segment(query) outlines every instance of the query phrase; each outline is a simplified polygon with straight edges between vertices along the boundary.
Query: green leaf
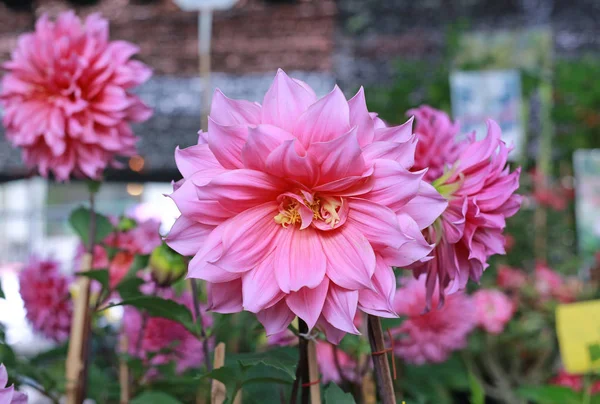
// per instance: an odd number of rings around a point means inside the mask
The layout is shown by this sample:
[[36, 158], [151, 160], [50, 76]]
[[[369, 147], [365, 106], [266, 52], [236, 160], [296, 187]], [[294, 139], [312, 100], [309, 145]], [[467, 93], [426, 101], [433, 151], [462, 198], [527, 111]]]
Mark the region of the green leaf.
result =
[[109, 289], [109, 271], [105, 269], [96, 269], [88, 271], [82, 272], [77, 272], [76, 275], [83, 276], [87, 277], [91, 279], [99, 282], [102, 286], [102, 290], [105, 291]]
[[472, 372], [469, 372], [469, 382], [471, 398], [470, 404], [485, 404], [485, 392], [483, 387], [480, 382], [475, 376]]
[[208, 378], [217, 380], [224, 384], [226, 389], [226, 403], [231, 402], [233, 397], [241, 387], [244, 380], [244, 371], [238, 366], [225, 366], [214, 370], [201, 376], [200, 379]]
[[237, 355], [236, 357], [240, 365], [244, 368], [254, 366], [261, 363], [268, 366], [284, 372], [292, 378], [292, 380], [295, 379], [295, 374], [297, 362], [297, 359], [292, 356], [282, 349], [275, 349], [270, 351], [258, 353], [253, 353]]
[[350, 393], [346, 393], [338, 386], [334, 383], [330, 383], [325, 390], [325, 404], [354, 404], [355, 402], [354, 398]]
[[[90, 220], [90, 209], [82, 206], [74, 210], [69, 217], [69, 222], [71, 226], [79, 236], [85, 246], [89, 246]], [[104, 216], [96, 212], [95, 217], [95, 243], [99, 243], [107, 237], [112, 232], [113, 227], [110, 221]]]
[[144, 282], [141, 278], [135, 277], [126, 277], [117, 285], [116, 289], [120, 296], [124, 300], [130, 300], [144, 295], [138, 289]]
[[1, 281], [0, 282], [0, 297], [1, 299], [5, 299], [5, 295], [3, 291]]
[[580, 404], [582, 400], [581, 394], [574, 391], [567, 387], [559, 386], [522, 386], [517, 391], [518, 395], [537, 404]]
[[194, 323], [192, 314], [187, 307], [172, 300], [164, 299], [154, 296], [141, 296], [126, 300], [108, 307], [124, 305], [132, 306], [144, 310], [152, 317], [161, 317], [175, 321], [181, 324], [194, 334], [197, 335], [196, 325]]
[[181, 402], [174, 397], [165, 393], [157, 391], [145, 391], [137, 396], [131, 400], [130, 404], [181, 404]]

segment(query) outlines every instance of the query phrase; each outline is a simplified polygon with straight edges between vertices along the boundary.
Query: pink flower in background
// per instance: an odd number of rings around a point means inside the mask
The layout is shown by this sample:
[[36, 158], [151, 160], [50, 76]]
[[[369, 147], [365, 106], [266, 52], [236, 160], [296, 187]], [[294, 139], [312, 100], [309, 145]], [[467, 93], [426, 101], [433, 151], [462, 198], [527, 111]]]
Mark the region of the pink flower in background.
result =
[[[128, 354], [146, 361], [151, 365], [157, 365], [175, 362], [177, 372], [181, 373], [188, 369], [201, 366], [204, 358], [203, 354], [202, 343], [181, 324], [168, 319], [157, 317], [150, 317], [144, 320], [144, 315], [135, 308], [127, 306], [124, 311], [122, 334], [127, 340]], [[186, 306], [192, 311], [193, 303], [191, 294], [187, 292], [180, 296], [176, 296], [172, 289], [162, 289], [155, 291], [160, 297], [173, 300]], [[212, 317], [205, 312], [205, 308], [201, 307], [204, 326], [208, 327], [212, 326]]]
[[499, 265], [497, 273], [497, 285], [501, 288], [507, 290], [516, 291], [520, 289], [527, 284], [528, 281], [527, 276], [524, 271], [520, 269], [514, 268], [504, 265]]
[[452, 122], [449, 116], [444, 112], [425, 105], [408, 111], [406, 115], [413, 115], [416, 119], [416, 123], [414, 131], [418, 139], [413, 170], [429, 169], [425, 175], [425, 179], [430, 182], [439, 178], [444, 174], [445, 169], [455, 162], [466, 143], [457, 141], [457, 135], [461, 127], [456, 123]]
[[448, 162], [451, 166], [443, 176], [433, 181], [432, 185], [448, 200], [449, 204], [442, 216], [423, 232], [428, 241], [436, 244], [432, 260], [416, 262], [412, 267], [416, 276], [427, 273], [428, 302], [437, 282], [440, 286], [439, 291], [443, 300], [444, 293], [452, 293], [465, 287], [469, 278], [478, 282], [484, 270], [488, 266], [487, 261], [492, 254], [505, 254], [503, 232], [507, 218], [515, 214], [520, 207], [521, 197], [514, 193], [519, 186], [520, 169], [511, 172], [507, 164], [507, 157], [510, 150], [500, 139], [501, 131], [499, 127], [494, 121], [488, 120], [488, 133], [484, 139], [477, 141], [473, 133], [455, 161]]
[[538, 294], [544, 299], [548, 299], [556, 296], [558, 291], [562, 289], [564, 285], [564, 280], [562, 276], [548, 267], [544, 262], [537, 262], [535, 269], [535, 288]]
[[468, 334], [477, 326], [477, 318], [475, 306], [470, 298], [461, 291], [447, 296], [443, 306], [438, 305], [438, 294], [432, 295], [434, 309], [426, 311], [427, 300], [425, 284], [427, 276], [423, 275], [416, 279], [404, 279], [405, 283], [396, 293], [394, 308], [399, 315], [407, 317], [400, 326], [392, 330], [395, 340], [395, 353], [406, 361], [414, 364], [437, 363], [444, 362], [452, 352], [466, 347]]
[[60, 272], [59, 264], [55, 261], [49, 260], [41, 260], [36, 257], [32, 257], [29, 262], [19, 274], [20, 294], [23, 300], [27, 319], [31, 324], [34, 330], [44, 336], [57, 342], [65, 342], [69, 337], [72, 312], [72, 303], [69, 288], [69, 279]]
[[0, 364], [0, 403], [5, 404], [27, 404], [28, 400], [27, 396], [24, 394], [15, 390], [13, 385], [6, 387], [8, 380], [8, 375], [5, 366], [2, 364]]
[[[320, 341], [316, 344], [317, 360], [321, 374], [321, 382], [325, 384], [332, 382], [339, 384], [344, 380], [348, 380], [355, 383], [360, 383], [361, 379], [358, 363], [348, 354], [340, 349], [336, 349], [334, 345], [324, 341]], [[336, 362], [335, 354], [339, 365], [339, 371]], [[342, 373], [340, 376], [340, 369]]]
[[246, 310], [256, 313], [270, 335], [285, 329], [296, 315], [312, 328], [318, 324], [331, 342], [338, 342], [346, 332], [359, 333], [353, 322], [357, 309], [380, 316], [395, 316], [392, 305], [396, 282], [391, 266], [406, 266], [428, 254], [432, 250], [420, 231], [431, 224], [445, 208], [447, 202], [421, 179], [426, 172], [410, 172], [414, 158], [415, 139], [410, 122], [397, 127], [388, 127], [367, 109], [362, 88], [349, 102], [338, 87], [320, 100], [306, 83], [290, 78], [280, 69], [262, 104], [230, 99], [218, 91], [214, 95], [207, 133], [200, 133], [199, 145], [176, 151], [175, 159], [184, 179], [177, 183], [171, 196], [182, 213], [165, 241], [182, 255], [195, 255], [189, 266], [189, 277], [207, 280], [210, 309], [224, 314]]
[[513, 315], [514, 311], [514, 305], [510, 298], [500, 291], [491, 289], [481, 289], [474, 293], [472, 297], [474, 303], [476, 307], [478, 325], [490, 334], [500, 334], [504, 329], [505, 325], [509, 322]]
[[88, 16], [83, 24], [73, 11], [61, 13], [53, 23], [44, 14], [36, 23], [35, 31], [21, 36], [11, 59], [2, 66], [9, 72], [3, 79], [0, 97], [5, 112], [3, 121], [8, 139], [14, 146], [22, 148], [24, 161], [30, 168], [36, 168], [45, 178], [51, 171], [60, 182], [72, 176], [98, 179], [109, 164], [115, 164], [115, 156], [130, 156], [136, 153], [136, 139], [129, 122], [143, 122], [151, 116], [152, 111], [129, 91], [151, 77], [151, 70], [143, 63], [130, 59], [139, 50], [135, 45], [122, 41], [108, 41], [108, 21], [95, 14]]
[[[580, 392], [583, 390], [584, 384], [583, 376], [569, 373], [562, 368], [556, 376], [550, 380], [550, 384], [560, 386], [567, 387], [574, 391]], [[600, 393], [600, 381], [597, 381], [592, 384], [591, 389], [591, 394], [596, 394]]]

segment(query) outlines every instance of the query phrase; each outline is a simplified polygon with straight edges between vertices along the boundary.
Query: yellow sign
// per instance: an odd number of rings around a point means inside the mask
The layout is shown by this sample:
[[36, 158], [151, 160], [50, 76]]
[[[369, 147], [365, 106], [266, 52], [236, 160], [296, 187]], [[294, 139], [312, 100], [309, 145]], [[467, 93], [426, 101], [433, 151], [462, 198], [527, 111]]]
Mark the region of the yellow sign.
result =
[[600, 300], [589, 301], [571, 304], [559, 305], [556, 311], [556, 324], [562, 360], [565, 368], [569, 373], [586, 373], [592, 370], [600, 369]]

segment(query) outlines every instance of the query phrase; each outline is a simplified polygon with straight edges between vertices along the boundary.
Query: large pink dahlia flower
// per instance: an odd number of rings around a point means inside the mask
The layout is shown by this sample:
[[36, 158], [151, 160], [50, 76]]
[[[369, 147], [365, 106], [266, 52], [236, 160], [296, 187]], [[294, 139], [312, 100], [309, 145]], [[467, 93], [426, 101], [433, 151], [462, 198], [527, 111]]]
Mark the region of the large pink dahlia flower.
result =
[[438, 363], [446, 361], [451, 353], [466, 347], [468, 336], [477, 324], [477, 318], [475, 306], [470, 298], [461, 291], [447, 296], [444, 306], [439, 306], [438, 295], [433, 295], [433, 302], [436, 307], [426, 312], [427, 298], [425, 284], [426, 276], [422, 275], [417, 279], [406, 279], [404, 284], [397, 292], [394, 306], [398, 314], [407, 317], [400, 326], [392, 330], [395, 340], [394, 348], [397, 355], [410, 363], [421, 365], [427, 363]]
[[33, 256], [19, 275], [19, 290], [25, 307], [27, 320], [31, 323], [33, 329], [42, 335], [57, 342], [64, 342], [69, 337], [72, 313], [72, 303], [69, 289], [70, 279], [61, 273], [59, 265], [56, 261], [48, 260], [41, 260]]
[[182, 213], [167, 238], [167, 243], [182, 255], [194, 255], [189, 266], [189, 277], [207, 280], [210, 308], [216, 312], [231, 313], [243, 310], [255, 312], [269, 334], [280, 332], [298, 315], [312, 329], [318, 322], [331, 341], [339, 341], [345, 332], [358, 333], [353, 321], [357, 308], [378, 316], [395, 316], [392, 305], [396, 282], [391, 266], [405, 266], [426, 256], [432, 249], [420, 233], [445, 209], [446, 201], [421, 179], [425, 172], [410, 172], [414, 158], [415, 141], [411, 121], [398, 127], [386, 127], [367, 110], [362, 88], [349, 102], [337, 86], [325, 97], [318, 99], [310, 87], [279, 70], [262, 104], [230, 99], [217, 90], [214, 96], [207, 133], [201, 133], [198, 145], [176, 151], [176, 162], [183, 176], [171, 196]]
[[9, 141], [22, 149], [25, 163], [45, 176], [52, 172], [58, 180], [65, 181], [72, 174], [78, 177], [97, 179], [108, 165], [115, 163], [115, 156], [129, 156], [135, 154], [136, 139], [128, 123], [145, 121], [153, 112], [128, 90], [146, 81], [151, 75], [151, 70], [143, 63], [130, 59], [139, 50], [135, 45], [122, 41], [108, 41], [108, 21], [93, 13], [83, 22], [71, 11], [59, 15], [56, 21], [52, 23], [45, 14], [36, 23], [35, 31], [21, 36], [11, 59], [2, 66], [10, 72], [3, 78], [0, 98], [5, 109], [3, 121]]
[[[425, 238], [436, 245], [432, 255], [434, 259], [424, 262], [417, 262], [412, 266], [416, 277], [423, 273], [427, 273], [427, 288], [429, 301], [437, 282], [442, 304], [444, 294], [464, 288], [469, 278], [479, 281], [484, 269], [488, 267], [487, 260], [492, 254], [505, 254], [503, 232], [507, 218], [515, 214], [520, 207], [521, 197], [513, 193], [519, 188], [520, 167], [511, 172], [507, 164], [507, 157], [510, 150], [501, 139], [501, 130], [494, 121], [488, 120], [488, 133], [484, 139], [477, 141], [474, 134], [468, 138], [454, 161], [448, 161], [443, 175], [430, 183], [448, 200], [448, 206], [439, 219], [424, 231]], [[437, 136], [454, 136], [451, 132], [441, 131]]]

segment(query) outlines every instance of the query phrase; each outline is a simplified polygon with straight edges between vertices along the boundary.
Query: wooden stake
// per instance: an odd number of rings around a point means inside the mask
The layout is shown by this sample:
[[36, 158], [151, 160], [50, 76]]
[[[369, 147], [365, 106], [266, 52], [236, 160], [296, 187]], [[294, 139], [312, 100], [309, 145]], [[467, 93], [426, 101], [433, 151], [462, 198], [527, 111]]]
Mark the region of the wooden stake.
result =
[[[80, 385], [84, 382], [86, 346], [88, 344], [87, 331], [89, 327], [89, 313], [90, 279], [86, 277], [79, 277], [76, 281], [76, 288], [77, 294], [74, 304], [74, 309], [71, 327], [66, 366], [66, 392], [67, 404], [79, 404], [83, 402], [84, 397], [81, 397], [81, 392], [84, 388]], [[82, 259], [81, 271], [87, 271], [91, 269], [92, 263], [92, 253], [85, 253]]]
[[[225, 401], [226, 395], [226, 389], [224, 384], [217, 380], [213, 380], [211, 390], [211, 404], [221, 404]], [[223, 367], [225, 362], [225, 349], [226, 347], [224, 343], [220, 342], [216, 347], [214, 351], [213, 369], [217, 369]], [[241, 390], [239, 390], [234, 400], [234, 404], [242, 404], [242, 394]]]
[[308, 366], [309, 370], [310, 390], [311, 404], [321, 404], [321, 396], [320, 389], [319, 372], [317, 360], [316, 347], [315, 341], [309, 339], [307, 348], [308, 352]]
[[[120, 404], [125, 404], [129, 403], [130, 396], [129, 389], [129, 371], [126, 359], [123, 356], [120, 360], [119, 371], [120, 395]], [[120, 342], [120, 349], [122, 353], [127, 353], [128, 347], [128, 342], [127, 337], [123, 335]]]
[[394, 387], [387, 357], [384, 337], [379, 317], [368, 315], [368, 332], [375, 372], [380, 397], [382, 404], [396, 404]]

